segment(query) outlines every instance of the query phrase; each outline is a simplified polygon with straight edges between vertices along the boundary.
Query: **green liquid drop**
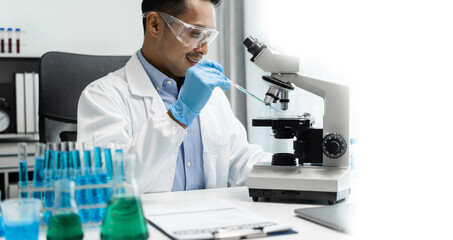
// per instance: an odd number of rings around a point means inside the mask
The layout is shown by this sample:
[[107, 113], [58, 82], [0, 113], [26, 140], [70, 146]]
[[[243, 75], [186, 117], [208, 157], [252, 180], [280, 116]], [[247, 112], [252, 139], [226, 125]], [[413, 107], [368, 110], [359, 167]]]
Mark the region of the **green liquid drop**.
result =
[[79, 216], [74, 213], [64, 213], [62, 214], [58, 214], [51, 217], [47, 234], [47, 240], [74, 240], [83, 239], [83, 233]]
[[103, 224], [101, 230], [101, 239], [105, 240], [118, 239], [126, 240], [129, 239], [139, 240], [144, 239], [148, 239], [149, 235], [141, 206], [140, 198], [133, 196], [122, 196], [120, 197], [111, 197], [108, 204]]

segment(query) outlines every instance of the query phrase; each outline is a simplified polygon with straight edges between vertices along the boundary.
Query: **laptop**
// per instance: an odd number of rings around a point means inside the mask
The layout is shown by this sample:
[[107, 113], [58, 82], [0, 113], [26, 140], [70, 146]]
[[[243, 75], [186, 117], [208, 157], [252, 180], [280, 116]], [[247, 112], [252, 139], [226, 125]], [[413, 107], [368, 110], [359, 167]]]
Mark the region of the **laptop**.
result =
[[354, 209], [357, 207], [353, 204], [347, 203], [337, 204], [337, 205], [321, 207], [294, 209], [297, 216], [324, 226], [344, 233], [350, 233], [352, 229], [351, 225], [352, 225], [354, 214]]

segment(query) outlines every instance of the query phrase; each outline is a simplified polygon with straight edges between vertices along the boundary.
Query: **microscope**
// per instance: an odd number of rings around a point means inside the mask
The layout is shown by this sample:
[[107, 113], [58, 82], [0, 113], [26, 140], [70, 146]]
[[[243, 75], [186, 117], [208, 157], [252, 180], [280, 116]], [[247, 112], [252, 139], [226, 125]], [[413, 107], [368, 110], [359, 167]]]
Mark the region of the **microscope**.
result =
[[253, 56], [250, 60], [265, 72], [270, 72], [270, 76], [262, 76], [263, 80], [269, 82], [271, 86], [265, 96], [264, 101], [267, 105], [280, 101], [282, 111], [288, 110], [289, 98], [288, 93], [297, 87], [321, 97], [324, 101], [323, 129], [317, 129], [312, 127], [314, 123], [309, 113], [287, 117], [283, 116], [252, 119], [252, 127], [271, 127], [275, 139], [294, 139], [293, 145], [294, 153], [277, 153], [273, 154], [271, 163], [259, 163], [253, 166], [248, 178], [249, 195], [255, 202], [262, 198], [273, 201], [290, 200], [327, 201], [330, 206], [349, 196], [350, 188], [349, 151], [348, 147], [349, 139], [349, 88], [345, 86], [299, 75], [299, 57], [283, 55], [252, 37], [247, 37], [243, 43], [246, 48]]

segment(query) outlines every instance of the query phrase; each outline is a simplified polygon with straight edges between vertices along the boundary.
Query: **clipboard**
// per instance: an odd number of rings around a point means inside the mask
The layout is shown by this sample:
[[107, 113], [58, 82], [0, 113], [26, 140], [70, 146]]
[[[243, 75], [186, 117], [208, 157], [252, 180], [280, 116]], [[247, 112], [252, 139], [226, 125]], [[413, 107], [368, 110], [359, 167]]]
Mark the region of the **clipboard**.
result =
[[161, 204], [143, 205], [145, 217], [150, 223], [153, 226], [172, 239], [184, 240], [195, 239], [220, 239], [224, 240], [241, 239], [246, 239], [270, 236], [284, 234], [291, 234], [296, 233], [290, 227], [273, 222], [263, 217], [246, 210], [242, 209], [222, 200], [211, 200], [199, 202], [169, 203]]

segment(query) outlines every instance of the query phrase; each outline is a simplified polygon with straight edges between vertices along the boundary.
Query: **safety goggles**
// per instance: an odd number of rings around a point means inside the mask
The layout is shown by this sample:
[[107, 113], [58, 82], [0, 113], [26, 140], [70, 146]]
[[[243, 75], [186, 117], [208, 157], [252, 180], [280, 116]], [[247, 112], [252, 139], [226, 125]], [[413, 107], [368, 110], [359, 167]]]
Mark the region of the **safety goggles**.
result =
[[[216, 29], [206, 28], [186, 23], [172, 16], [162, 12], [154, 11], [161, 16], [179, 41], [185, 45], [192, 48], [198, 48], [205, 44], [209, 45], [215, 40], [219, 33]], [[143, 13], [143, 18], [146, 18], [150, 12]]]

